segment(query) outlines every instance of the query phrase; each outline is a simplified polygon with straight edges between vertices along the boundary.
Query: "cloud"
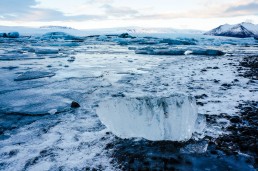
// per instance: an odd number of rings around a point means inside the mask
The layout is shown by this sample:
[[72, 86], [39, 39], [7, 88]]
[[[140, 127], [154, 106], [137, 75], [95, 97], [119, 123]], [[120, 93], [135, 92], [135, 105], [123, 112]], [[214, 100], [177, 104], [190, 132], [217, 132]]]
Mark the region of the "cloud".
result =
[[230, 7], [224, 12], [229, 13], [233, 13], [245, 15], [252, 14], [258, 15], [258, 3], [256, 2], [251, 2], [251, 3], [239, 5]]
[[103, 19], [106, 17], [94, 15], [77, 15], [71, 16], [65, 15], [61, 12], [55, 10], [47, 9], [37, 9], [39, 8], [31, 10], [29, 12], [22, 14], [21, 19], [19, 16], [19, 20], [28, 21], [78, 21], [95, 20]]
[[87, 3], [98, 4], [103, 4], [112, 3], [115, 1], [113, 0], [88, 0]]
[[28, 21], [77, 21], [96, 20], [105, 19], [106, 17], [105, 16], [93, 15], [73, 15], [75, 16], [70, 15], [66, 15], [62, 12], [57, 10], [52, 9], [40, 8], [34, 7], [39, 3], [35, 0], [24, 0], [26, 1], [18, 0], [1, 0], [0, 3], [0, 10], [1, 18], [5, 20], [9, 20]]
[[106, 15], [110, 16], [119, 17], [131, 17], [135, 16], [139, 13], [138, 11], [128, 7], [115, 7], [108, 4], [104, 5], [101, 7], [104, 8]]
[[[234, 0], [212, 3], [209, 1], [205, 6], [201, 5], [185, 9], [175, 10], [163, 10], [162, 7], [155, 7], [155, 3], [147, 4], [151, 9], [146, 10], [146, 4], [142, 3], [141, 0], [136, 0], [129, 3], [123, 3], [122, 1], [114, 0], [85, 0], [63, 1], [63, 5], [61, 0], [0, 0], [0, 20], [4, 21], [37, 21], [41, 22], [58, 21], [74, 21], [76, 22], [94, 20], [107, 20], [111, 19], [124, 20], [164, 20], [184, 18], [215, 18], [234, 17], [248, 15], [258, 15], [258, 3], [253, 0], [240, 0], [234, 1]], [[203, 2], [208, 2], [207, 0], [199, 0]], [[162, 0], [159, 1], [162, 3]]]
[[235, 17], [247, 15], [258, 15], [258, 3], [250, 1], [249, 2], [243, 1], [236, 1], [238, 2], [223, 4], [213, 4], [204, 8], [194, 9], [186, 11], [176, 12], [169, 12], [163, 13], [165, 12], [142, 15], [136, 15], [135, 19], [152, 20], [157, 20], [161, 19], [164, 20], [168, 19], [191, 18], [197, 18], [201, 19], [208, 18], [218, 18], [231, 17]]
[[26, 12], [26, 11], [30, 10], [31, 7], [37, 5], [37, 2], [34, 0], [24, 0], [26, 1], [18, 0], [1, 0], [0, 3], [0, 12], [2, 15], [10, 13], [19, 13]]

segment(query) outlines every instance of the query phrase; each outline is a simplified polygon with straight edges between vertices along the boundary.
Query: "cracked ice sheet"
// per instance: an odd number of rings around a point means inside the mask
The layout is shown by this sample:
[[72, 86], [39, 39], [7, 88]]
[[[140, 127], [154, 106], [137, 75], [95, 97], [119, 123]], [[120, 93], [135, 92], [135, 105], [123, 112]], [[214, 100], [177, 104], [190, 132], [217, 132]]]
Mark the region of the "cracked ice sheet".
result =
[[[86, 116], [84, 112], [71, 114], [72, 113], [44, 117], [27, 126], [25, 126], [19, 129], [15, 135], [11, 134], [9, 138], [1, 141], [0, 146], [1, 150], [0, 153], [2, 165], [5, 169], [3, 170], [13, 170], [14, 167], [17, 170], [22, 170], [23, 167], [27, 170], [34, 170], [37, 168], [42, 168], [39, 170], [47, 170], [51, 169], [55, 170], [63, 167], [65, 170], [76, 169], [82, 170], [86, 167], [93, 168], [93, 167], [98, 168], [100, 164], [102, 169], [113, 169], [110, 165], [110, 158], [107, 157], [104, 150], [106, 143], [108, 143], [112, 137], [107, 136], [97, 117], [89, 113]], [[16, 152], [14, 154], [10, 155], [10, 151]], [[8, 163], [8, 165], [4, 165]]]

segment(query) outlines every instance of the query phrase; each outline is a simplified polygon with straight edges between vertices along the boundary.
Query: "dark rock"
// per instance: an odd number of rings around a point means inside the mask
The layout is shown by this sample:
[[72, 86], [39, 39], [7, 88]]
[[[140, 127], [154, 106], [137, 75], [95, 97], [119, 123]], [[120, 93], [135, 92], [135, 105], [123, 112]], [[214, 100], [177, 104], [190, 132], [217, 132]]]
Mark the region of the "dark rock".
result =
[[219, 153], [215, 150], [211, 150], [211, 154], [217, 154]]
[[80, 104], [74, 101], [71, 103], [71, 108], [79, 108], [80, 106]]
[[200, 106], [204, 106], [204, 103], [202, 102], [197, 102], [196, 104]]
[[229, 120], [233, 123], [239, 123], [240, 122], [240, 118], [238, 117], [234, 117]]
[[221, 81], [219, 80], [214, 79], [214, 83], [219, 83]]
[[239, 71], [244, 71], [244, 74], [240, 74], [243, 75], [245, 77], [250, 78], [256, 80], [258, 80], [258, 56], [247, 56], [249, 57], [244, 57], [242, 61], [240, 62], [240, 66], [244, 66], [243, 67], [239, 67], [238, 70]]
[[222, 86], [227, 88], [231, 88], [232, 85], [230, 84], [225, 83], [220, 86]]
[[[257, 138], [258, 132], [257, 128], [258, 124], [258, 110], [257, 105], [258, 103], [254, 101], [250, 102], [246, 102], [245, 104], [241, 104], [237, 107], [242, 110], [240, 116], [227, 116], [230, 118], [228, 118], [231, 122], [233, 124], [226, 129], [232, 133], [228, 135], [224, 135], [215, 140], [216, 149], [221, 150], [226, 154], [228, 155], [232, 155], [237, 156], [239, 152], [247, 154], [253, 158], [257, 158], [258, 153], [258, 149]], [[252, 163], [255, 167], [255, 162]], [[206, 120], [209, 122], [211, 121]]]
[[195, 98], [198, 99], [203, 99], [209, 97], [205, 94], [201, 94], [203, 95], [196, 95]]
[[125, 97], [125, 95], [121, 92], [120, 92], [116, 94], [113, 94], [110, 96], [115, 97]]

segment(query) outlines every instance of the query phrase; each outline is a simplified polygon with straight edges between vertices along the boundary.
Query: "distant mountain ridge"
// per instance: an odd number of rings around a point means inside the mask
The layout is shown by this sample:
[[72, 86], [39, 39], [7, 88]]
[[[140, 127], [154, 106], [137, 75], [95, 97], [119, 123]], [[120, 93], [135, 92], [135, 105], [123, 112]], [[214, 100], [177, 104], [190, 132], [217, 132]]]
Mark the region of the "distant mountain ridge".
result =
[[250, 23], [245, 22], [241, 22], [243, 23], [233, 25], [225, 24], [211, 30], [211, 31], [204, 33], [205, 35], [222, 36], [232, 37], [245, 38], [252, 37], [256, 38], [258, 35], [258, 25]]
[[166, 28], [148, 28], [136, 27], [132, 27], [130, 28], [120, 28], [120, 29], [125, 31], [123, 32], [134, 33], [140, 33], [144, 34], [144, 33], [148, 34], [155, 33], [172, 33], [176, 34], [177, 33], [194, 34], [202, 34], [203, 32], [204, 31], [189, 29], [182, 29]]
[[41, 26], [40, 29], [69, 29], [69, 30], [73, 29], [74, 31], [74, 28], [65, 26]]

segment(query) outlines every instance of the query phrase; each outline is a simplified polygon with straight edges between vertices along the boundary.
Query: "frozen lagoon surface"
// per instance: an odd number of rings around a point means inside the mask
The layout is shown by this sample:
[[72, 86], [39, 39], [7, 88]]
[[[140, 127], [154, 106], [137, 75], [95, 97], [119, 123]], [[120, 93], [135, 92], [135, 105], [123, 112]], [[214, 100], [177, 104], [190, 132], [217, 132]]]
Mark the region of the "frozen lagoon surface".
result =
[[[70, 36], [50, 38], [48, 34], [43, 36], [21, 37], [16, 39], [0, 38], [0, 160], [0, 170], [122, 170], [126, 168], [125, 160], [133, 169], [141, 168], [139, 161], [142, 154], [147, 162], [148, 167], [161, 169], [156, 162], [168, 163], [172, 164], [171, 168], [182, 170], [202, 170], [206, 169], [215, 170], [255, 170], [253, 166], [246, 162], [245, 155], [236, 158], [229, 156], [219, 157], [205, 156], [208, 146], [207, 136], [214, 140], [221, 135], [230, 133], [224, 130], [232, 123], [225, 117], [205, 124], [205, 116], [238, 116], [240, 109], [236, 108], [240, 103], [246, 101], [257, 100], [257, 81], [252, 81], [239, 75], [238, 69], [239, 61], [245, 56], [258, 55], [258, 44], [252, 39], [238, 39], [192, 35], [133, 35], [137, 38], [123, 38], [116, 36], [102, 36], [76, 37]], [[185, 129], [190, 126], [187, 138], [166, 138], [171, 135], [177, 136], [182, 134], [171, 133], [176, 130], [168, 130], [164, 138], [164, 130], [175, 125], [168, 123], [166, 129], [158, 130], [161, 117], [158, 113], [166, 113], [158, 107], [155, 112], [155, 125], [150, 126], [155, 136], [143, 129], [138, 133], [124, 128], [135, 120], [128, 120], [129, 114], [134, 114], [137, 118], [139, 111], [123, 113], [126, 117], [117, 118], [119, 109], [128, 104], [126, 111], [130, 110], [141, 102], [136, 98], [150, 97], [151, 105], [157, 103], [159, 97], [167, 97], [172, 94], [183, 94], [197, 97], [198, 113], [198, 118], [194, 108], [183, 118], [179, 118], [178, 124], [186, 124], [188, 118], [191, 125], [181, 125], [180, 128]], [[140, 128], [149, 128], [146, 118], [151, 112], [148, 108], [144, 108], [143, 122]], [[151, 140], [175, 140], [180, 141], [191, 138], [188, 142], [149, 141], [139, 137]], [[77, 109], [71, 109], [70, 105], [72, 101], [77, 101], [81, 107]], [[206, 53], [209, 49], [221, 51], [217, 56]], [[137, 54], [138, 49], [144, 49], [145, 53]], [[184, 104], [180, 109], [185, 110], [189, 105]], [[168, 104], [168, 110], [175, 104]], [[193, 122], [195, 127], [197, 131], [193, 131]], [[213, 168], [214, 162], [218, 164]], [[121, 139], [115, 135], [119, 136], [126, 139]]]

